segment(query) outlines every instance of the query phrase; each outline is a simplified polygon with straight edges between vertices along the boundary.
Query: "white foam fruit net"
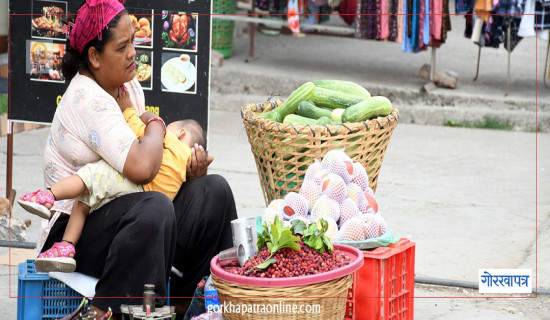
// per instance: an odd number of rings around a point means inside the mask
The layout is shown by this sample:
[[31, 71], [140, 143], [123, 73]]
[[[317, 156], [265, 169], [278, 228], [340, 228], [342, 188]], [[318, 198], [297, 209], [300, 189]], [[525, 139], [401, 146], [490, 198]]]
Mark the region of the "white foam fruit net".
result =
[[295, 192], [290, 192], [283, 198], [283, 205], [282, 212], [284, 217], [288, 220], [296, 216], [307, 216], [309, 208], [309, 204], [305, 197]]
[[320, 217], [318, 218], [317, 218], [316, 222], [318, 229], [321, 229], [321, 224], [320, 219], [324, 219], [326, 220], [328, 224], [328, 228], [325, 234], [331, 241], [335, 239], [337, 235], [338, 231], [338, 226], [335, 220], [330, 217]]
[[269, 203], [268, 208], [270, 208], [280, 212], [282, 211], [283, 203], [283, 199], [274, 199], [276, 200], [272, 200], [270, 204]]
[[322, 193], [320, 185], [316, 183], [312, 180], [304, 180], [300, 188], [299, 193], [301, 195], [307, 200], [310, 208], [312, 208], [315, 203], [322, 195]]
[[313, 179], [318, 172], [322, 169], [321, 162], [316, 159], [315, 159], [313, 163], [310, 165], [306, 171], [304, 179], [305, 181], [309, 180], [313, 180]]
[[347, 186], [343, 179], [339, 176], [331, 172], [323, 181], [321, 187], [324, 195], [325, 195], [339, 203], [343, 202], [347, 197]]
[[365, 189], [365, 194], [368, 194], [372, 196], [373, 198], [374, 196], [374, 191], [371, 189], [373, 188], [367, 187], [366, 191]]
[[366, 235], [366, 239], [375, 238], [379, 237], [385, 233], [387, 228], [384, 219], [378, 214], [372, 214], [368, 215], [363, 215], [360, 217], [364, 223]]
[[353, 175], [353, 162], [349, 158], [348, 156], [349, 162], [348, 160], [336, 159], [335, 160], [331, 162], [328, 169], [329, 173], [333, 173], [336, 174], [342, 178], [345, 182], [347, 184], [351, 182]]
[[315, 221], [318, 217], [330, 217], [337, 221], [339, 220], [340, 214], [339, 204], [325, 195], [322, 195], [316, 202], [311, 211], [311, 219]]
[[334, 149], [329, 151], [328, 151], [323, 158], [321, 162], [321, 164], [323, 168], [329, 170], [330, 166], [333, 161], [342, 159], [342, 155], [345, 155], [344, 149]]
[[366, 239], [366, 232], [365, 225], [360, 217], [355, 217], [345, 222], [340, 229], [338, 233], [338, 239], [345, 241], [358, 241]]
[[347, 197], [354, 201], [357, 206], [358, 202], [359, 204], [360, 196], [364, 196], [363, 193], [363, 191], [360, 186], [354, 183], [349, 183], [347, 186]]
[[346, 198], [340, 205], [340, 218], [339, 223], [340, 227], [348, 220], [361, 215], [361, 213], [357, 206], [353, 200], [349, 198]]
[[322, 181], [328, 176], [328, 171], [324, 169], [321, 169], [314, 175], [313, 180], [316, 184], [321, 185]]
[[353, 177], [351, 181], [352, 182], [360, 186], [363, 191], [366, 191], [369, 186], [369, 182], [367, 173], [365, 169], [360, 163], [356, 162], [354, 163], [353, 164]]

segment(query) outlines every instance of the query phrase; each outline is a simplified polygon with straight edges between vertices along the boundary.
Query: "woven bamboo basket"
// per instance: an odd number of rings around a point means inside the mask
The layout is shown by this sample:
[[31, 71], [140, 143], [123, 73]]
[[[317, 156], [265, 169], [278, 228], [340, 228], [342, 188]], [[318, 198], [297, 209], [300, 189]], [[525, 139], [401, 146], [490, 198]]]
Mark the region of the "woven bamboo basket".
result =
[[[246, 306], [263, 305], [268, 312], [262, 313], [257, 312], [247, 313], [224, 313], [223, 318], [229, 320], [252, 319], [256, 320], [295, 319], [319, 320], [332, 319], [343, 319], [345, 315], [348, 290], [353, 284], [352, 273], [343, 277], [329, 281], [304, 286], [288, 287], [252, 287], [225, 281], [212, 275], [212, 280], [218, 292], [220, 302], [225, 305]], [[311, 312], [314, 305], [320, 305], [316, 312]], [[303, 312], [291, 313], [292, 308]]]
[[368, 174], [370, 187], [376, 192], [378, 177], [385, 153], [392, 133], [398, 122], [399, 111], [395, 108], [390, 115], [367, 121], [355, 123], [347, 123], [336, 125], [298, 125], [278, 123], [268, 119], [257, 117], [261, 112], [270, 111], [283, 102], [279, 100], [258, 104], [248, 104], [241, 107], [241, 114], [252, 152], [254, 155], [266, 206], [274, 199], [282, 199], [286, 193], [293, 191], [297, 192], [305, 175], [306, 170], [315, 159], [320, 159], [330, 150], [344, 148], [346, 153], [355, 162], [361, 163], [365, 168]]

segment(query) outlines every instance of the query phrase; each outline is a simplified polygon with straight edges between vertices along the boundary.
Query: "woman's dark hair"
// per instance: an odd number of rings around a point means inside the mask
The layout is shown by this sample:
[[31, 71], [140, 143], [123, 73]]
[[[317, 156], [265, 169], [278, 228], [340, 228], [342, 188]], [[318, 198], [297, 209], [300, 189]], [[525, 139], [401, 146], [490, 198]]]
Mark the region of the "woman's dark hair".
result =
[[[70, 41], [67, 41], [66, 50], [63, 59], [61, 68], [65, 79], [70, 81], [82, 68], [89, 70], [89, 61], [88, 52], [90, 47], [95, 47], [99, 54], [103, 52], [107, 43], [112, 37], [111, 27], [112, 28], [116, 27], [122, 15], [128, 14], [128, 10], [123, 10], [115, 16], [101, 32], [102, 40], [99, 40], [99, 37], [96, 37], [89, 42], [85, 47], [81, 55], [77, 50], [72, 48]], [[73, 16], [73, 18], [77, 16]]]

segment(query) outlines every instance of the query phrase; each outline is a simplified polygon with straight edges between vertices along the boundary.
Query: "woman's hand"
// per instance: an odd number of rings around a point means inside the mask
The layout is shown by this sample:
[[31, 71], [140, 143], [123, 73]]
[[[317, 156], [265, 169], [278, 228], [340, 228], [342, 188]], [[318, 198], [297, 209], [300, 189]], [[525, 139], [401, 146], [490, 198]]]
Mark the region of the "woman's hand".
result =
[[213, 162], [214, 158], [211, 156], [207, 156], [206, 152], [202, 146], [195, 144], [192, 149], [192, 153], [190, 158], [187, 163], [186, 176], [188, 180], [197, 178], [206, 175], [207, 171], [207, 167]]
[[116, 100], [122, 112], [123, 112], [127, 109], [133, 107], [133, 104], [130, 98], [130, 94], [129, 93], [124, 85], [121, 85], [120, 89], [119, 90], [119, 95]]

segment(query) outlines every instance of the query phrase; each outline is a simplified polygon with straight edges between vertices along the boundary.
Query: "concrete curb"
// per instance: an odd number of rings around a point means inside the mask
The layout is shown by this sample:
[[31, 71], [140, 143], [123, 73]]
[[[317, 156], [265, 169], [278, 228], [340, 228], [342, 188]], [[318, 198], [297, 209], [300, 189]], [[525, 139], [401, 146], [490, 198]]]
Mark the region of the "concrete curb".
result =
[[[481, 122], [485, 119], [490, 119], [503, 123], [512, 124], [513, 130], [520, 131], [534, 132], [537, 126], [539, 132], [550, 132], [550, 115], [542, 112], [550, 110], [550, 103], [539, 101], [537, 107], [534, 99], [511, 99], [492, 97], [469, 96], [450, 93], [445, 89], [437, 89], [428, 91], [423, 88], [417, 90], [397, 88], [382, 87], [367, 83], [359, 83], [369, 90], [372, 95], [382, 95], [388, 97], [401, 112], [400, 123], [435, 125], [443, 125], [449, 121], [458, 123], [469, 122]], [[211, 89], [212, 107], [224, 110], [239, 110], [243, 103], [266, 101], [269, 96], [279, 96], [283, 99], [291, 92], [305, 82], [312, 79], [297, 77], [290, 78], [285, 75], [255, 73], [252, 68], [244, 72], [221, 67], [216, 69], [212, 74]], [[243, 96], [261, 98], [257, 101], [242, 101], [238, 98]]]

